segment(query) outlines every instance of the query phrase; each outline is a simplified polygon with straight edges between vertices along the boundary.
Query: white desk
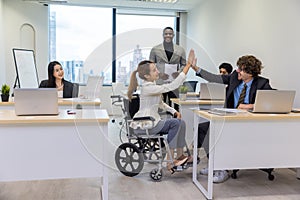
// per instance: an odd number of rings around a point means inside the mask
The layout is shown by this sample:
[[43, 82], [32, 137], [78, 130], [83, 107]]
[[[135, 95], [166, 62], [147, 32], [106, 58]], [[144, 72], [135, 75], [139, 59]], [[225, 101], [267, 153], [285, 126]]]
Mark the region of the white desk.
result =
[[[101, 102], [100, 99], [96, 99], [92, 100], [76, 98], [67, 98], [63, 99], [59, 99], [58, 101], [58, 104], [60, 109], [76, 109], [76, 107], [79, 103], [81, 105], [82, 109], [100, 109]], [[14, 102], [12, 101], [8, 102], [0, 102], [0, 110], [10, 110], [14, 109]]]
[[186, 101], [181, 101], [180, 99], [176, 98], [172, 98], [171, 100], [173, 104], [175, 104], [179, 105], [179, 110], [182, 116], [182, 118], [186, 123], [186, 138], [188, 145], [192, 143], [193, 139], [193, 125], [194, 117], [193, 110], [195, 109], [200, 110], [198, 109], [208, 110], [214, 108], [220, 108], [224, 106], [224, 101], [206, 100], [199, 100], [193, 99], [195, 100], [190, 99], [184, 100]]
[[248, 169], [271, 168], [295, 168], [300, 167], [300, 156], [299, 158], [300, 147], [299, 143], [300, 139], [300, 113], [282, 114], [254, 114], [248, 113], [231, 116], [219, 116], [207, 113], [206, 111], [194, 111], [194, 127], [198, 128], [199, 118], [204, 118], [210, 121], [209, 159], [208, 164], [209, 171], [207, 191], [197, 179], [197, 166], [196, 162], [197, 154], [197, 142], [198, 132], [196, 128], [194, 132], [194, 149], [193, 180], [195, 184], [208, 199], [212, 199], [213, 195], [213, 170]]
[[102, 199], [108, 200], [108, 182], [106, 164], [107, 164], [106, 151], [109, 117], [106, 110], [88, 110], [76, 110], [76, 114], [68, 115], [66, 110], [60, 110], [59, 116], [36, 116], [34, 117], [16, 116], [14, 110], [4, 110], [0, 111], [0, 157], [1, 161], [0, 170], [0, 181], [38, 180], [45, 179], [77, 178], [90, 177], [98, 177], [102, 179]]

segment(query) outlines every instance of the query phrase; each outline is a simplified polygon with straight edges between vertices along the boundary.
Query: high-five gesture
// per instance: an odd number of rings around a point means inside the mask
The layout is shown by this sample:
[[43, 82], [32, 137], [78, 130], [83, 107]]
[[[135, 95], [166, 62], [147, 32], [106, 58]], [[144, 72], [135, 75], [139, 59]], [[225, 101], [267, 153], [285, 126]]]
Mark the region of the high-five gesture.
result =
[[183, 71], [186, 75], [192, 65], [195, 61], [195, 53], [193, 49], [192, 48], [189, 52], [188, 58], [187, 62], [188, 61], [186, 65], [183, 69], [182, 71]]

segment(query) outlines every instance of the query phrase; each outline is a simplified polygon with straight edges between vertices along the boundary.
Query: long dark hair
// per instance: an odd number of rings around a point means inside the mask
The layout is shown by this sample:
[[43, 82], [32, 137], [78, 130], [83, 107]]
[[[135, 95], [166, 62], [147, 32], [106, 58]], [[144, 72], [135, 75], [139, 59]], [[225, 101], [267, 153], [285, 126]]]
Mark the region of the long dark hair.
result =
[[57, 61], [53, 61], [49, 63], [48, 66], [48, 87], [53, 88], [57, 87], [56, 86], [56, 85], [55, 81], [57, 79], [53, 76], [54, 68], [55, 65], [58, 65], [63, 66]]

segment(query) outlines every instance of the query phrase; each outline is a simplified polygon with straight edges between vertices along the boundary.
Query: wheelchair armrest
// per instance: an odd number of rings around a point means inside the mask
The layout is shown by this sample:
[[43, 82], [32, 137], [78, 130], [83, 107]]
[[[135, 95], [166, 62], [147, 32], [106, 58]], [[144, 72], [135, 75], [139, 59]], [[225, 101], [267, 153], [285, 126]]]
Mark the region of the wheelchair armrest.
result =
[[158, 113], [160, 114], [158, 115], [163, 116], [168, 116], [166, 117], [170, 116], [169, 117], [177, 118], [177, 114], [175, 112], [174, 115], [170, 112], [168, 111], [162, 111]]
[[154, 121], [156, 120], [152, 117], [150, 116], [146, 116], [144, 117], [137, 117], [133, 118], [133, 121], [144, 121], [149, 120], [153, 122]]
[[112, 95], [109, 97], [113, 100], [112, 104], [114, 105], [115, 103], [122, 102], [122, 96], [120, 95]]
[[111, 95], [110, 98], [114, 99], [115, 98], [121, 99], [121, 95]]

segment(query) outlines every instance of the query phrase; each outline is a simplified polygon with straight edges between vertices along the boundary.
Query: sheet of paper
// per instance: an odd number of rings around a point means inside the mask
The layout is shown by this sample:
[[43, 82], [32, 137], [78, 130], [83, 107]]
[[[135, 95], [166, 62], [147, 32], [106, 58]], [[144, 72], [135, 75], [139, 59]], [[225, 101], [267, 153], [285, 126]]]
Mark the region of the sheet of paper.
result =
[[214, 108], [208, 111], [209, 113], [223, 116], [228, 115], [234, 115], [246, 113], [248, 112], [245, 110], [236, 109], [224, 108]]
[[173, 76], [171, 75], [175, 72], [177, 72], [177, 64], [167, 64], [166, 62], [165, 67], [165, 73], [169, 75], [168, 79], [163, 81], [168, 82], [170, 82], [174, 80]]

